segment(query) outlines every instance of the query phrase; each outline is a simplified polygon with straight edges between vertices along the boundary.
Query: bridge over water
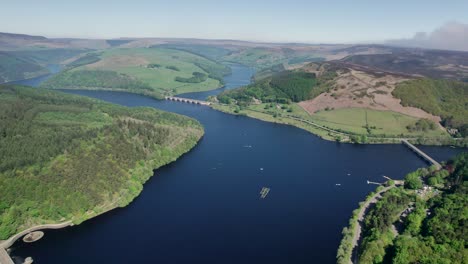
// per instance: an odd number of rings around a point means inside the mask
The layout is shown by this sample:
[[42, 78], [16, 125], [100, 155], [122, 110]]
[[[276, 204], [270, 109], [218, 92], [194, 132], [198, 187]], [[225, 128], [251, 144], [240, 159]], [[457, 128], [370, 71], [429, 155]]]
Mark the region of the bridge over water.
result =
[[412, 144], [405, 139], [402, 139], [402, 143], [408, 147], [425, 160], [433, 165], [435, 165], [438, 170], [442, 168], [441, 164], [436, 161], [433, 159], [428, 155]]
[[211, 103], [206, 101], [197, 100], [193, 99], [180, 97], [170, 96], [166, 96], [165, 99], [168, 100], [180, 102], [196, 104], [203, 105], [207, 105], [207, 106], [211, 105]]

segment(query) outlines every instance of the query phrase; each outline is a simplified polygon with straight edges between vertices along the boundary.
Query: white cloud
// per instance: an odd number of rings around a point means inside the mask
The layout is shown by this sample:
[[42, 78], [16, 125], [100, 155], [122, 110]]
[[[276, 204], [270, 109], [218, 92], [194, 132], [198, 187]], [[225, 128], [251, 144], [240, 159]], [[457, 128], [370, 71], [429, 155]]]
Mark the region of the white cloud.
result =
[[450, 22], [445, 24], [441, 27], [437, 29], [430, 33], [423, 32], [419, 32], [415, 34], [412, 38], [406, 39], [401, 39], [391, 40], [387, 41], [387, 44], [402, 46], [421, 47], [423, 48], [438, 49], [455, 50], [468, 51], [468, 24], [464, 24], [456, 22]]

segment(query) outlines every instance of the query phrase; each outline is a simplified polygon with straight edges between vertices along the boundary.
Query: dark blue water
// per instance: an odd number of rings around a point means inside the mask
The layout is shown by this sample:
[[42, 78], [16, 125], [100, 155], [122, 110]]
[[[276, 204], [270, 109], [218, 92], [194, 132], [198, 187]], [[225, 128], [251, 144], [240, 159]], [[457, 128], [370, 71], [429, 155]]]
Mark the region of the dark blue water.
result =
[[224, 91], [236, 88], [250, 84], [251, 78], [255, 73], [254, 69], [243, 65], [237, 64], [229, 64], [228, 66], [232, 69], [232, 73], [224, 78], [225, 84], [222, 88], [204, 92], [200, 92], [188, 93], [177, 95], [184, 98], [189, 98], [199, 100], [206, 100], [207, 97], [216, 95]]
[[[383, 174], [399, 180], [407, 173], [427, 164], [403, 145], [362, 145], [340, 144], [322, 140], [301, 129], [218, 112], [204, 106], [165, 101], [158, 101], [142, 96], [125, 93], [90, 91], [69, 91], [73, 93], [88, 96], [127, 106], [149, 106], [194, 117], [205, 126], [205, 136], [193, 150], [175, 162], [156, 171], [154, 176], [145, 184], [143, 192], [128, 207], [115, 210], [77, 226], [55, 231], [47, 231], [43, 240], [30, 244], [17, 243], [12, 254], [23, 257], [32, 256], [36, 263], [205, 263], [269, 263], [334, 263], [342, 228], [347, 225], [351, 213], [370, 191], [374, 190], [375, 185], [367, 185], [366, 181], [384, 181]], [[425, 147], [425, 151], [435, 155], [438, 160], [445, 160], [461, 150], [451, 148]], [[259, 199], [262, 186], [272, 188], [266, 199]]]
[[46, 66], [50, 73], [37, 77], [29, 79], [14, 81], [7, 83], [10, 84], [17, 84], [35, 87], [40, 86], [38, 85], [51, 77], [55, 74], [61, 71], [61, 66], [57, 64], [51, 64]]

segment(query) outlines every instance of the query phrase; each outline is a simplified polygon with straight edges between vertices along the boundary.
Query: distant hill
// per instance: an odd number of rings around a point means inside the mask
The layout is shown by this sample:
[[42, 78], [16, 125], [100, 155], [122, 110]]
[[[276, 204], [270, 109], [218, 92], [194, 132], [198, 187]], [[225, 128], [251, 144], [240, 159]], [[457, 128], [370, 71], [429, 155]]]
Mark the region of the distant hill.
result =
[[[230, 72], [229, 68], [217, 62], [193, 53], [176, 49], [163, 48], [156, 46], [151, 48], [122, 48], [108, 49], [99, 53], [89, 54], [69, 64], [70, 68], [49, 79], [40, 86], [45, 88], [58, 89], [93, 89], [118, 90], [142, 94], [160, 99], [165, 95], [212, 90], [222, 86], [222, 77]], [[195, 75], [201, 78], [193, 78]]]
[[32, 50], [24, 50], [0, 51], [0, 84], [3, 83], [18, 80], [26, 79], [35, 77], [49, 73], [49, 72], [45, 65], [52, 64], [59, 64], [68, 59], [86, 51], [87, 50], [75, 49], [36, 49]]
[[24, 34], [0, 33], [0, 51], [7, 51], [15, 50], [36, 49], [38, 48], [43, 49], [53, 49], [57, 48], [68, 49], [96, 49], [107, 48], [111, 46], [106, 40], [102, 39], [86, 39], [64, 38], [48, 38], [41, 36], [33, 36]]
[[[449, 136], [468, 138], [467, 130], [466, 109], [468, 102], [468, 84], [453, 80], [423, 78], [414, 74], [381, 70], [366, 66], [349, 63], [344, 60], [310, 63], [292, 70], [281, 71], [281, 67], [274, 67], [278, 72], [271, 70], [265, 78], [260, 78], [250, 85], [240, 88], [223, 92], [210, 100], [221, 103], [218, 108], [223, 111], [238, 114], [243, 114], [265, 120], [293, 124], [304, 128], [304, 123], [297, 123], [298, 118], [315, 124], [315, 127], [305, 126], [308, 130], [330, 139], [364, 143], [368, 140], [375, 142], [384, 142], [399, 137], [418, 138], [418, 144], [453, 144], [466, 145], [466, 139], [457, 141]], [[362, 52], [361, 48], [354, 51]]]
[[5, 52], [0, 52], [0, 83], [29, 78], [35, 77], [47, 73], [48, 71], [47, 69], [33, 61], [25, 58], [22, 58], [13, 54]]
[[9, 42], [18, 41], [43, 41], [47, 40], [47, 38], [42, 36], [35, 36], [23, 34], [8, 33], [4, 33], [0, 32], [0, 41], [6, 42], [11, 41]]
[[368, 67], [377, 71], [379, 70], [390, 71], [395, 73], [410, 74], [435, 78], [454, 79], [468, 82], [468, 52], [436, 50], [429, 50], [410, 48], [390, 48], [388, 54], [383, 54], [350, 55], [341, 61], [351, 64], [359, 65]]

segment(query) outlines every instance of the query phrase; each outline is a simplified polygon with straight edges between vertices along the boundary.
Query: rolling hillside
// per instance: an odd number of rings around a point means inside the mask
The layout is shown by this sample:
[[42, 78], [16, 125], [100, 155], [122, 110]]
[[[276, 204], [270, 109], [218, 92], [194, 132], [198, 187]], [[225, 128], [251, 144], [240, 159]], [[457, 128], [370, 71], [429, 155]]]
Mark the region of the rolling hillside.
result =
[[0, 83], [3, 83], [18, 80], [26, 79], [35, 77], [49, 73], [49, 72], [45, 65], [52, 64], [59, 64], [68, 59], [86, 51], [87, 50], [75, 49], [29, 49], [25, 50], [5, 51], [0, 51]]
[[[154, 47], [156, 48], [110, 49], [94, 55], [87, 54], [90, 59], [79, 65], [57, 75], [45, 82], [42, 86], [46, 88], [75, 89], [98, 89], [121, 90], [148, 95], [159, 98], [163, 95], [171, 95], [189, 92], [206, 91], [222, 87], [221, 77], [229, 72], [229, 68], [211, 60], [189, 52], [179, 50]], [[196, 79], [190, 79], [195, 75], [206, 77]], [[78, 64], [76, 61], [72, 63]]]
[[[427, 94], [423, 91], [407, 91], [408, 83], [413, 90], [417, 81], [405, 75], [400, 75], [358, 67], [350, 67], [338, 62], [325, 62], [323, 63], [312, 63], [293, 71], [284, 71], [260, 80], [242, 88], [224, 92], [212, 100], [221, 104], [213, 106], [220, 110], [236, 114], [243, 114], [269, 121], [292, 124], [304, 128], [325, 138], [363, 143], [370, 142], [398, 142], [398, 138], [414, 138], [419, 144], [466, 144], [466, 140], [455, 142], [442, 125], [449, 128], [456, 127], [460, 133], [451, 133], [456, 137], [465, 137], [466, 120], [463, 115], [466, 96], [461, 82], [429, 80], [445, 92], [434, 92], [434, 100], [430, 99], [431, 105], [424, 106], [415, 103], [424, 98], [419, 96], [417, 100], [410, 100], [413, 94]], [[395, 98], [393, 93], [401, 94], [414, 103], [400, 102], [400, 98]], [[443, 109], [448, 112], [432, 110]], [[426, 85], [426, 89], [432, 88]], [[402, 88], [405, 92], [401, 93]]]

